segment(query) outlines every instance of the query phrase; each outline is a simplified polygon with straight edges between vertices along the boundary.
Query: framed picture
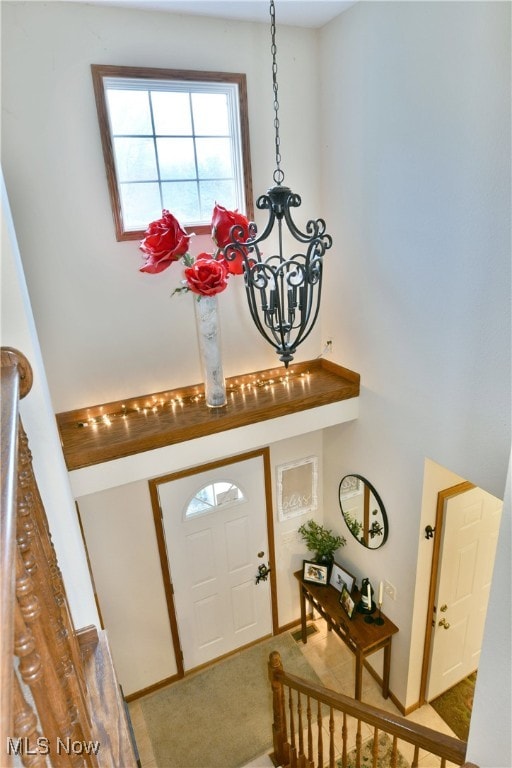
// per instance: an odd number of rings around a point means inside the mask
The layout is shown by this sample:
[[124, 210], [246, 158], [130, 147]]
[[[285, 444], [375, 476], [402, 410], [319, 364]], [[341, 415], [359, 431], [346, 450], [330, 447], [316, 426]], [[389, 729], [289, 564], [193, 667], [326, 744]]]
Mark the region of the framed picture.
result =
[[330, 584], [339, 591], [345, 586], [350, 595], [354, 586], [355, 580], [354, 576], [353, 576], [338, 564], [334, 563], [332, 567], [330, 579]]
[[329, 566], [320, 564], [314, 562], [303, 560], [303, 580], [307, 582], [314, 583], [320, 585], [327, 585], [329, 576]]
[[317, 457], [309, 457], [277, 467], [277, 497], [279, 520], [283, 521], [304, 514], [314, 512], [317, 508], [318, 462]]
[[339, 493], [340, 501], [348, 499], [361, 494], [363, 489], [363, 485], [360, 478], [355, 475], [347, 475], [341, 481], [339, 489]]
[[354, 609], [354, 602], [351, 597], [347, 588], [345, 584], [341, 591], [340, 598], [340, 602], [342, 606], [346, 612], [349, 618], [352, 618], [353, 613]]

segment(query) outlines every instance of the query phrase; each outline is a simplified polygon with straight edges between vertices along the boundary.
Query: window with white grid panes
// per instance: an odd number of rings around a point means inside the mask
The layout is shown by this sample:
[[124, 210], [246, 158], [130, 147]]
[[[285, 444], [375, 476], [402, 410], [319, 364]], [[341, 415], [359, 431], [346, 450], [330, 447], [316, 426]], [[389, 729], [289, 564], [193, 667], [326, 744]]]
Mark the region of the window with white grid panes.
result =
[[213, 207], [217, 203], [231, 210], [237, 209], [253, 219], [253, 208], [248, 131], [246, 82], [244, 74], [137, 69], [97, 65], [91, 65], [108, 182], [118, 240], [137, 239], [143, 236], [148, 224], [160, 217], [163, 209], [171, 211], [185, 228], [198, 234], [209, 233]]

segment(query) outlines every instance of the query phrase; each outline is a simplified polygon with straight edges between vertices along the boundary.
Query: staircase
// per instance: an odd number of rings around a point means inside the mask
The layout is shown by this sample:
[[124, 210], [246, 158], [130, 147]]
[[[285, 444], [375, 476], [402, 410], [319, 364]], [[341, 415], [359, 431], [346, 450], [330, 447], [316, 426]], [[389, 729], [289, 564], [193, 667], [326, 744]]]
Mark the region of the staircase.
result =
[[73, 625], [63, 581], [52, 542], [46, 515], [34, 475], [28, 441], [18, 414], [18, 399], [27, 395], [32, 385], [32, 368], [22, 354], [10, 348], [1, 348], [1, 447], [0, 592], [0, 764], [3, 768], [20, 765], [42, 768], [135, 768], [137, 761], [123, 699], [115, 675], [106, 634], [92, 625], [77, 631]]
[[271, 756], [274, 765], [286, 768], [399, 768], [406, 765], [416, 768], [427, 753], [437, 757], [440, 768], [446, 768], [453, 765], [465, 768], [478, 768], [465, 761], [467, 743], [343, 695], [285, 672], [279, 652], [270, 653], [268, 668], [273, 700], [273, 752]]

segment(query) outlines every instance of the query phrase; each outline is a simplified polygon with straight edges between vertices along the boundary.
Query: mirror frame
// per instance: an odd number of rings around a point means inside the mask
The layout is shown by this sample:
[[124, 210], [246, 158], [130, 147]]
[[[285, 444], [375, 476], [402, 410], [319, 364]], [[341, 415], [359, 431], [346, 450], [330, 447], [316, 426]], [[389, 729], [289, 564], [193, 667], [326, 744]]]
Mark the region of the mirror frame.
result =
[[[338, 493], [338, 501], [343, 519], [348, 529], [357, 542], [367, 549], [372, 550], [376, 550], [382, 547], [387, 540], [389, 533], [389, 523], [386, 511], [384, 505], [380, 496], [373, 485], [364, 476], [354, 473], [348, 473], [343, 476], [339, 484]], [[383, 520], [383, 534], [382, 541], [375, 547], [371, 547], [366, 544], [353, 533], [348, 524], [343, 507], [341, 495], [341, 490], [343, 482], [345, 481], [347, 477], [354, 477], [361, 481], [369, 490], [373, 494], [381, 513]]]

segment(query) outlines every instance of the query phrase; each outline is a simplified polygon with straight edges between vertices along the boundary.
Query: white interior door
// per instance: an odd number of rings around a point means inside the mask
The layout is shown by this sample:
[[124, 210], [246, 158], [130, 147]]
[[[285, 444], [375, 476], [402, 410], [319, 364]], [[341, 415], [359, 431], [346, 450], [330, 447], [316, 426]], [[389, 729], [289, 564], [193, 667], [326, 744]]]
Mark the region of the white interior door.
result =
[[173, 589], [176, 614], [185, 671], [219, 657], [272, 632], [270, 581], [255, 582], [259, 565], [269, 561], [267, 534], [265, 484], [263, 458], [259, 456], [174, 480], [158, 485], [158, 491]]
[[429, 701], [447, 690], [472, 672], [478, 667], [502, 508], [502, 501], [478, 488], [445, 499], [442, 539], [436, 598], [436, 607], [427, 695]]

